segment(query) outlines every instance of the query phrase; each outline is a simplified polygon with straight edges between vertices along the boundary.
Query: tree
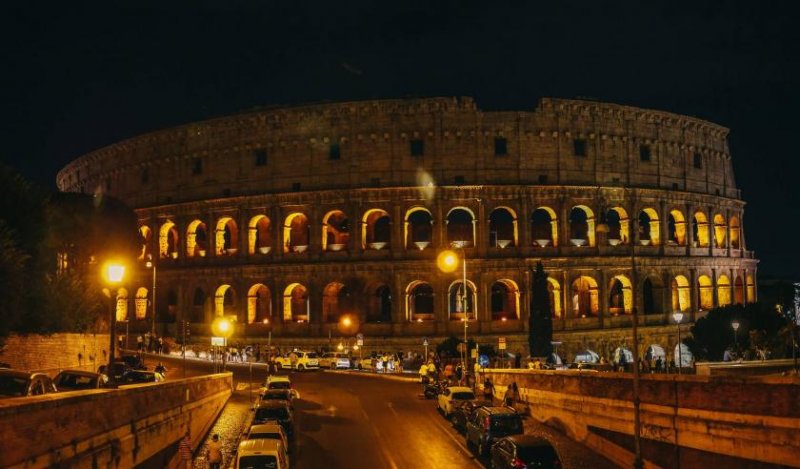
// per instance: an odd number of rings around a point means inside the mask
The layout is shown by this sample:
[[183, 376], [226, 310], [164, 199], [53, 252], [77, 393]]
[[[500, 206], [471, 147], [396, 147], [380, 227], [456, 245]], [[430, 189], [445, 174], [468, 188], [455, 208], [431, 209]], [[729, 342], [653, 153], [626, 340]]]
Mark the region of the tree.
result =
[[532, 268], [531, 292], [529, 326], [529, 343], [530, 355], [536, 357], [549, 357], [552, 353], [552, 325], [551, 310], [548, 286], [548, 275], [545, 271], [541, 262], [537, 262], [535, 271]]
[[[789, 326], [787, 319], [777, 312], [773, 306], [761, 302], [744, 305], [738, 304], [712, 309], [706, 316], [696, 321], [690, 330], [692, 337], [684, 341], [698, 360], [722, 361], [726, 349], [733, 347], [736, 342], [741, 350], [745, 351], [747, 356], [757, 356], [758, 351], [767, 351], [774, 358], [782, 358], [786, 353], [785, 331]], [[740, 326], [734, 338], [733, 320], [738, 320]]]

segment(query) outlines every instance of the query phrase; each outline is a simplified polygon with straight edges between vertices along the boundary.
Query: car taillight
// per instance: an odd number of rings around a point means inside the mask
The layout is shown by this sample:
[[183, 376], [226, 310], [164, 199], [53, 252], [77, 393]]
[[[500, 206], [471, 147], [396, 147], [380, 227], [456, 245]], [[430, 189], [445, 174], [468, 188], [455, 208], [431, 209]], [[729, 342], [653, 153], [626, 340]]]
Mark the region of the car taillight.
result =
[[514, 458], [511, 462], [511, 466], [514, 468], [523, 469], [525, 469], [527, 466], [525, 462], [518, 458]]

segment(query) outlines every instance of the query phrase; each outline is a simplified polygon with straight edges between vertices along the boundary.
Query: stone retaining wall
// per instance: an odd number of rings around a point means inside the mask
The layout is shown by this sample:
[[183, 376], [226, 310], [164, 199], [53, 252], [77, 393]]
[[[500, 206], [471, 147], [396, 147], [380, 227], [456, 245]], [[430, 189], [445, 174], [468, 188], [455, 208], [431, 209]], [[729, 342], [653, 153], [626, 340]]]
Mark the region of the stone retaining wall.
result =
[[12, 335], [5, 339], [0, 350], [0, 362], [8, 363], [12, 368], [25, 370], [51, 372], [52, 373], [65, 368], [83, 368], [95, 371], [100, 363], [107, 361], [107, 354], [109, 342], [109, 334], [93, 334], [59, 333], [50, 335]]

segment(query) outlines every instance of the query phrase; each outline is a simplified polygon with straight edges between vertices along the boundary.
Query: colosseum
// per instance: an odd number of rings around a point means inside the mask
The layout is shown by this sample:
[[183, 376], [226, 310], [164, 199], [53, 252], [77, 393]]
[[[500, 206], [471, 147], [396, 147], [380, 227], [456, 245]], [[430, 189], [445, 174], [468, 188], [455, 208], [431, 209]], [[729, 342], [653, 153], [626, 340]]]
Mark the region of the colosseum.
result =
[[[111, 194], [135, 209], [140, 223], [142, 267], [118, 294], [117, 318], [131, 320], [132, 330], [146, 330], [153, 317], [149, 299], [154, 291], [160, 327], [175, 333], [181, 321], [191, 321], [193, 338], [208, 336], [211, 319], [221, 315], [236, 317], [239, 340], [320, 346], [342, 336], [340, 315], [355, 316], [367, 349], [421, 347], [422, 341], [463, 334], [466, 315], [470, 336], [484, 343], [506, 337], [511, 351], [527, 349], [530, 270], [540, 260], [548, 273], [554, 330], [563, 357], [589, 348], [604, 356], [631, 341], [632, 311], [638, 311], [640, 344], [672, 351], [678, 341], [673, 312], [684, 312], [683, 328], [717, 305], [755, 301], [756, 258], [747, 250], [742, 226], [744, 206], [734, 180], [726, 128], [693, 117], [594, 101], [543, 98], [532, 111], [483, 112], [471, 98], [433, 98], [334, 103], [261, 110], [185, 125], [128, 139], [78, 158], [56, 176], [59, 190]], [[443, 273], [436, 266], [437, 253], [453, 244], [466, 260], [466, 300], [462, 300], [462, 272]], [[157, 278], [144, 262], [149, 258], [157, 264]]]

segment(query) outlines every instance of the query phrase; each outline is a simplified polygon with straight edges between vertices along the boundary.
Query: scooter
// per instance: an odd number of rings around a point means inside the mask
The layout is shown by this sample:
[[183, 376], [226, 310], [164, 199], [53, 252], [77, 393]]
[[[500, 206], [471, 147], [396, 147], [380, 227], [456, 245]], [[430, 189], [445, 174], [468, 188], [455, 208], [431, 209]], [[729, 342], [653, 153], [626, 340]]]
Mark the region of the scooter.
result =
[[446, 383], [438, 381], [430, 381], [425, 384], [423, 390], [423, 394], [426, 399], [435, 399], [443, 391], [446, 386]]

